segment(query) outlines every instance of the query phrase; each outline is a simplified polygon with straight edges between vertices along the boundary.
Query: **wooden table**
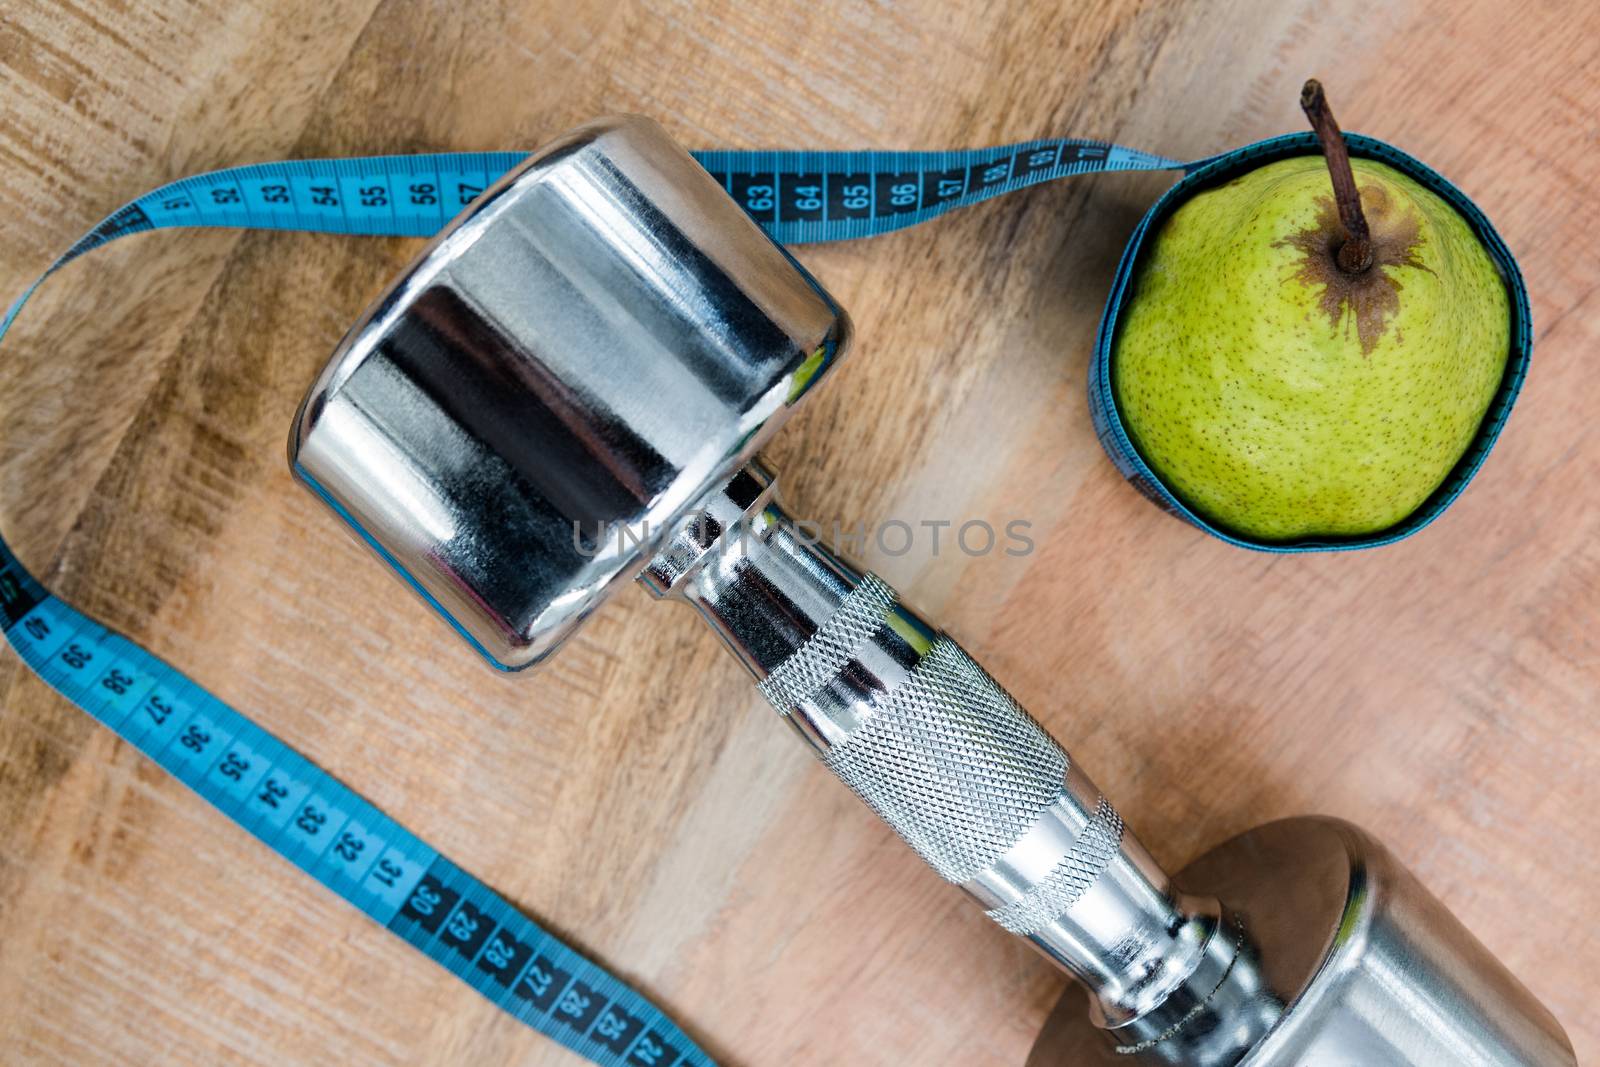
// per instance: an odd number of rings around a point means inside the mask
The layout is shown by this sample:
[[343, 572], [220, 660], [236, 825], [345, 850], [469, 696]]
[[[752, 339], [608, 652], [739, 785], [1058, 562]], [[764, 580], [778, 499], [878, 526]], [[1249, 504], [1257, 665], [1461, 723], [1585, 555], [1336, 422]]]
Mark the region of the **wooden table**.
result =
[[[1166, 176], [1090, 178], [1038, 188], [893, 237], [798, 253], [856, 316], [856, 357], [789, 427], [772, 453], [798, 511], [827, 519], [1028, 519], [1038, 542], [1030, 557], [864, 553], [865, 559], [964, 641], [1088, 766], [1153, 850], [1172, 866], [1244, 827], [1289, 813], [1334, 812], [1375, 830], [1562, 1018], [1584, 1061], [1600, 1056], [1595, 970], [1600, 842], [1600, 490], [1597, 139], [1600, 9], [1577, 1], [1407, 0], [1344, 13], [1310, 0], [1017, 6], [641, 2], [382, 3], [375, 0], [147, 0], [138, 4], [11, 0], [0, 13], [0, 290], [7, 300], [76, 235], [131, 194], [201, 168], [289, 156], [529, 146], [599, 112], [651, 113], [692, 146], [965, 147], [1054, 134], [1098, 135], [1188, 158], [1300, 126], [1295, 94], [1308, 73], [1323, 77], [1346, 125], [1394, 141], [1452, 176], [1494, 218], [1527, 272], [1539, 338], [1534, 373], [1502, 442], [1468, 494], [1433, 529], [1401, 546], [1352, 555], [1275, 558], [1231, 549], [1156, 513], [1102, 458], [1084, 408], [1085, 363], [1117, 253]], [[693, 616], [629, 590], [537, 677], [498, 678], [375, 564], [286, 473], [282, 444], [296, 401], [335, 341], [416, 242], [205, 232], [136, 237], [69, 268], [29, 311], [0, 358], [2, 522], [24, 559], [65, 596], [194, 674], [547, 923], [655, 994], [727, 1063], [1020, 1065], [1063, 980], [934, 877], [796, 745]], [[0, 673], [0, 1037], [10, 1063], [574, 1063], [292, 869], [4, 656]]]

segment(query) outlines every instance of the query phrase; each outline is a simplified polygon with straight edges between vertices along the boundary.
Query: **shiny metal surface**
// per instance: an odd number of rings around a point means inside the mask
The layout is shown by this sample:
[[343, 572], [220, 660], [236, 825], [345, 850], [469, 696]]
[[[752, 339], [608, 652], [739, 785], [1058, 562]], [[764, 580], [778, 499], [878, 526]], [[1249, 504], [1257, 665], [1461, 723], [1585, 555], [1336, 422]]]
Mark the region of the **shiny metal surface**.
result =
[[[1224, 898], [1248, 935], [1254, 966], [1234, 969], [1211, 999], [1216, 1008], [1213, 1026], [1131, 1056], [1114, 1051], [1087, 1020], [1082, 993], [1069, 990], [1049, 1019], [1028, 1062], [1029, 1067], [1108, 1067], [1112, 1065], [1237, 1063], [1257, 1067], [1574, 1067], [1575, 1054], [1556, 1020], [1382, 845], [1356, 827], [1330, 818], [1302, 818], [1275, 822], [1238, 836], [1202, 856], [1177, 875], [1181, 885]], [[1259, 1031], [1243, 1060], [1220, 1059], [1204, 1042], [1232, 1026]]]
[[955, 643], [912, 612], [881, 579], [858, 572], [807, 539], [780, 507], [770, 474], [758, 468], [699, 505], [696, 528], [720, 528], [723, 539], [688, 540], [700, 549], [670, 548], [647, 572], [674, 575], [671, 590], [695, 606], [758, 680], [760, 690], [830, 768], [944, 878], [971, 894], [1002, 927], [1021, 935], [1092, 990], [1094, 1015], [1124, 1043], [1140, 1044], [1187, 1015], [1197, 999], [1189, 985], [1218, 981], [1206, 964], [1230, 965], [1235, 944], [1221, 929], [1217, 902], [1180, 895], [1080, 768], [1040, 726]]
[[636, 575], [689, 505], [726, 481], [755, 453], [842, 350], [849, 324], [825, 293], [653, 121], [624, 117], [587, 125], [547, 147], [489, 191], [439, 236], [345, 338], [303, 404], [290, 437], [291, 466], [477, 647], [503, 668], [525, 667], [549, 652], [618, 583]]
[[688, 600], [756, 679], [761, 692], [820, 758], [940, 874], [1078, 981], [1088, 998], [1070, 997], [1041, 1042], [1035, 1064], [1170, 1064], [1179, 1067], [1571, 1065], [1571, 1052], [1550, 1015], [1372, 840], [1344, 824], [1304, 819], [1247, 833], [1170, 879], [1069, 754], [956, 644], [904, 604], [889, 586], [812, 544], [779, 505], [773, 477], [751, 457], [849, 340], [844, 313], [657, 127], [642, 120], [613, 120], [580, 129], [539, 154], [454, 224], [349, 334], [302, 406], [290, 445], [295, 470], [473, 643], [503, 667], [524, 666], [547, 654], [624, 578], [637, 575], [656, 596]]

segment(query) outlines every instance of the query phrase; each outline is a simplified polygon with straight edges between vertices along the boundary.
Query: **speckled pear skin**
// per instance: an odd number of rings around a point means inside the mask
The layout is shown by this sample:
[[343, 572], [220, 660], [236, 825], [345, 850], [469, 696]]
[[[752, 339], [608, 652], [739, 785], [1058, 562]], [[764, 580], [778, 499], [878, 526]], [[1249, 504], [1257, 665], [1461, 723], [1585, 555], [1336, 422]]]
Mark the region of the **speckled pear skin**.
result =
[[1502, 378], [1510, 347], [1510, 301], [1498, 270], [1466, 222], [1439, 196], [1387, 165], [1359, 158], [1351, 161], [1374, 241], [1375, 263], [1363, 275], [1345, 275], [1333, 259], [1343, 240], [1324, 159], [1319, 155], [1277, 161], [1192, 197], [1167, 219], [1144, 256], [1114, 342], [1111, 381], [1124, 425], [1143, 459], [1183, 501], [1212, 522], [1262, 542], [1375, 533], [1402, 521], [1439, 486], [1471, 443]]

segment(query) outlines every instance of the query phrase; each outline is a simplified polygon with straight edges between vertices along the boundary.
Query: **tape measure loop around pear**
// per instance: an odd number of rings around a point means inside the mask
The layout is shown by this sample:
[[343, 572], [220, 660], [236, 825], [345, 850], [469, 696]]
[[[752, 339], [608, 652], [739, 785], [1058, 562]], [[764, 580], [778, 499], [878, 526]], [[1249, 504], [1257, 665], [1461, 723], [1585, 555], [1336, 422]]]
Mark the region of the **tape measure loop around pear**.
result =
[[1119, 319], [1133, 295], [1133, 280], [1142, 255], [1166, 218], [1191, 196], [1273, 161], [1319, 152], [1316, 136], [1308, 132], [1270, 138], [1197, 163], [1147, 211], [1124, 249], [1100, 325], [1090, 366], [1088, 394], [1093, 424], [1100, 443], [1117, 468], [1138, 490], [1167, 512], [1232, 545], [1276, 554], [1341, 551], [1386, 546], [1415, 534], [1439, 517], [1464, 491], [1495, 445], [1524, 383], [1531, 361], [1533, 336], [1529, 298], [1522, 274], [1508, 247], [1487, 218], [1468, 197], [1430, 167], [1383, 141], [1356, 134], [1345, 134], [1352, 156], [1384, 162], [1434, 192], [1464, 217], [1500, 271], [1507, 288], [1511, 313], [1511, 347], [1501, 382], [1469, 446], [1438, 488], [1413, 512], [1396, 525], [1372, 534], [1343, 538], [1315, 537], [1286, 542], [1255, 540], [1218, 525], [1185, 504], [1140, 455], [1123, 424], [1112, 389], [1114, 343]]

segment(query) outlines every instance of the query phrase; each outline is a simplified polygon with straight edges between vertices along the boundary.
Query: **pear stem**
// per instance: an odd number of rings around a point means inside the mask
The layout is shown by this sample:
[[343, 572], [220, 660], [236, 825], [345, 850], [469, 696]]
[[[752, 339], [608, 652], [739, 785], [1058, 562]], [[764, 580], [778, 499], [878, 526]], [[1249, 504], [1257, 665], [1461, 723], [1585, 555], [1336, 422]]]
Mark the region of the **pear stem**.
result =
[[1309, 79], [1302, 89], [1300, 104], [1320, 142], [1332, 182], [1337, 210], [1347, 238], [1336, 253], [1336, 261], [1341, 270], [1349, 274], [1360, 274], [1371, 266], [1374, 258], [1370, 234], [1351, 166], [1347, 145], [1328, 105], [1323, 87], [1317, 79]]

